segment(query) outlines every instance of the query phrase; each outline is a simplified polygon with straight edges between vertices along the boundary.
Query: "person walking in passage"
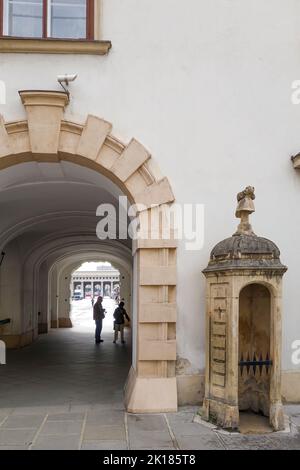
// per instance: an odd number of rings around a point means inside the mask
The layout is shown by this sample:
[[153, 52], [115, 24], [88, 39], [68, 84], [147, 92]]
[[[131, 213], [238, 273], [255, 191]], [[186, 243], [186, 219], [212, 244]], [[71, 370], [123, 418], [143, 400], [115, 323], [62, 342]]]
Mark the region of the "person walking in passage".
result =
[[129, 321], [131, 320], [130, 319], [124, 307], [124, 303], [125, 302], [121, 301], [118, 306], [115, 310], [113, 315], [114, 317], [114, 339], [113, 343], [116, 343], [118, 339], [118, 333], [120, 330], [121, 336], [121, 341], [123, 345], [125, 343], [124, 336], [124, 327], [125, 321], [124, 316]]
[[103, 320], [105, 317], [105, 310], [102, 306], [103, 297], [99, 296], [96, 302], [93, 307], [93, 318], [95, 322], [96, 326], [95, 333], [95, 343], [98, 344], [104, 341], [101, 339], [102, 325]]

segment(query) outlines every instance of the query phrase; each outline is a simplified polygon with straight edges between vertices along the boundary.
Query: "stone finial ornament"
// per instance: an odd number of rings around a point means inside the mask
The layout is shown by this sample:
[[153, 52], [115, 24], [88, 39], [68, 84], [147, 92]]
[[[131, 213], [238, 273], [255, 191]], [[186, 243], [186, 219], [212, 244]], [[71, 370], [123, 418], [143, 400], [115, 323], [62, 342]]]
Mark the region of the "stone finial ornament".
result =
[[255, 187], [248, 186], [242, 191], [237, 194], [237, 199], [238, 203], [235, 215], [236, 217], [242, 219], [240, 223], [235, 234], [233, 235], [249, 235], [255, 236], [254, 232], [253, 232], [251, 224], [249, 222], [249, 215], [255, 211], [255, 207], [253, 201], [255, 198], [255, 193], [254, 195]]

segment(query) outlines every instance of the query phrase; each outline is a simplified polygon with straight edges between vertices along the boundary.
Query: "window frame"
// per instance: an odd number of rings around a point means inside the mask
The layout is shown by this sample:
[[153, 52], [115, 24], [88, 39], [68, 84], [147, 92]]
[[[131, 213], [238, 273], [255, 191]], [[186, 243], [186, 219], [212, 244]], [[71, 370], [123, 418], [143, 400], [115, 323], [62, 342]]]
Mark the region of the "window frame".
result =
[[95, 12], [94, 4], [94, 0], [86, 0], [86, 37], [80, 38], [66, 38], [52, 37], [48, 36], [48, 18], [49, 4], [49, 0], [42, 0], [43, 2], [42, 33], [43, 31], [42, 37], [31, 38], [20, 36], [12, 36], [3, 34], [4, 19], [3, 17], [4, 13], [4, 0], [0, 0], [0, 38], [13, 38], [24, 39], [47, 40], [53, 40], [90, 41], [94, 41], [94, 10]]

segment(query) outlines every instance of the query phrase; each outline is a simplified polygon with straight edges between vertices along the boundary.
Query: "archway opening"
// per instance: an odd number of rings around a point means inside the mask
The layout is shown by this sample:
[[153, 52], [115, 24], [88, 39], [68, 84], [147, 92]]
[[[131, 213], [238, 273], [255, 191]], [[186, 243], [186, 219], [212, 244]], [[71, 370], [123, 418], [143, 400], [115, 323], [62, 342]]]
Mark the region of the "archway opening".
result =
[[[7, 390], [2, 406], [6, 407], [47, 406], [77, 406], [85, 401], [89, 404], [102, 404], [123, 406], [123, 390], [132, 360], [131, 343], [131, 329], [126, 330], [126, 345], [113, 344], [113, 313], [121, 280], [125, 289], [124, 295], [130, 315], [132, 315], [131, 300], [132, 250], [130, 238], [120, 239], [118, 232], [120, 228], [118, 198], [123, 194], [117, 186], [101, 174], [70, 162], [54, 162], [50, 163], [28, 162], [0, 171], [1, 211], [4, 216], [1, 220], [0, 245], [5, 254], [0, 273], [1, 318], [7, 318], [11, 321], [3, 329], [3, 337], [9, 350], [7, 366], [3, 373], [3, 384]], [[107, 316], [104, 327], [105, 342], [97, 350], [94, 339], [95, 328], [90, 295], [96, 296], [100, 291], [96, 281], [88, 279], [84, 285], [86, 329], [81, 321], [72, 328], [70, 302], [72, 273], [84, 262], [101, 262], [102, 290]], [[117, 225], [116, 236], [100, 240], [96, 233], [96, 227], [100, 219], [95, 213], [100, 204], [109, 205], [115, 209], [115, 218], [110, 226]], [[10, 381], [12, 375], [17, 377], [18, 387]], [[123, 218], [126, 229], [128, 220]], [[109, 275], [104, 273], [110, 268]]]
[[269, 289], [263, 285], [257, 283], [248, 285], [241, 290], [239, 298], [239, 374], [238, 393], [240, 417], [240, 430], [245, 433], [258, 432], [271, 432], [272, 430], [269, 424], [270, 402], [270, 388], [271, 366], [270, 350], [271, 314], [271, 297]]

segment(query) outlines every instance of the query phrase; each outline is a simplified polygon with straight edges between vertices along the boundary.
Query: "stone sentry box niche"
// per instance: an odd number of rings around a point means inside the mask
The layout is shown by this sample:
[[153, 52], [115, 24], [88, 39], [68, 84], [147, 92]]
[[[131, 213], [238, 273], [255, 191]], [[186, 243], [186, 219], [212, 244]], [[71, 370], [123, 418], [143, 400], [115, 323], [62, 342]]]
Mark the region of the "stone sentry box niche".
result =
[[249, 215], [255, 210], [253, 201], [255, 197], [253, 187], [248, 187], [237, 195], [238, 205], [235, 216], [241, 219], [237, 231], [233, 236], [218, 243], [211, 252], [209, 264], [203, 272], [207, 280], [206, 343], [206, 361], [205, 394], [202, 412], [202, 418], [227, 429], [239, 429], [239, 411], [249, 410], [269, 417], [270, 424], [274, 430], [284, 429], [284, 423], [281, 396], [281, 300], [282, 278], [287, 268], [281, 264], [279, 248], [271, 241], [255, 235], [249, 222]]

